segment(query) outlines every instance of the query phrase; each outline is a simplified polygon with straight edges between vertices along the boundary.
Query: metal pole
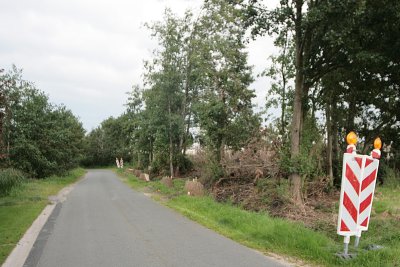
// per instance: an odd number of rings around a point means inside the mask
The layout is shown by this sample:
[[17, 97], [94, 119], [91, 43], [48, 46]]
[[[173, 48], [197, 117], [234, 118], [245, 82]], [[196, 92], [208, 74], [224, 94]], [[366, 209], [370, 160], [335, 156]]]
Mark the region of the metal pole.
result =
[[347, 256], [348, 254], [348, 250], [349, 244], [348, 243], [344, 243], [344, 255]]
[[344, 239], [344, 256], [347, 256], [348, 254], [348, 249], [350, 241], [350, 236], [345, 236]]
[[359, 246], [360, 236], [356, 236], [355, 241], [354, 247], [357, 248]]
[[362, 231], [359, 229], [358, 230], [358, 234], [356, 235], [354, 247], [357, 248], [359, 245], [359, 243], [361, 236]]

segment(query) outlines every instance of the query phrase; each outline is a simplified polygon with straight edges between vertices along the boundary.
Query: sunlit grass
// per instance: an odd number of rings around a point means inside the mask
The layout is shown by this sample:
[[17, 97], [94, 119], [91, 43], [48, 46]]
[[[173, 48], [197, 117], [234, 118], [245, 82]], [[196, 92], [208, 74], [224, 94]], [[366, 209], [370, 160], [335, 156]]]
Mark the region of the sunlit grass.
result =
[[[359, 249], [352, 248], [353, 242], [350, 246], [350, 253], [357, 253], [357, 258], [345, 261], [340, 259], [334, 254], [343, 250], [343, 238], [336, 235], [336, 229], [327, 228], [317, 232], [307, 228], [303, 224], [272, 217], [264, 213], [249, 212], [228, 203], [219, 203], [210, 197], [188, 197], [183, 190], [184, 180], [175, 180], [173, 188], [167, 188], [158, 181], [148, 183], [137, 179], [132, 175], [126, 175], [121, 173], [127, 184], [136, 189], [154, 191], [168, 198], [156, 197], [156, 200], [163, 200], [162, 203], [176, 210], [191, 219], [221, 234], [247, 246], [267, 253], [271, 252], [302, 260], [307, 263], [325, 266], [400, 266], [400, 220], [396, 217], [389, 214], [397, 211], [400, 204], [400, 193], [398, 188], [377, 188], [378, 195], [373, 205], [376, 215], [372, 216], [369, 231], [363, 233]], [[373, 251], [368, 251], [363, 248], [370, 244], [384, 245], [384, 249]], [[390, 216], [381, 216], [387, 212]]]
[[62, 177], [53, 176], [49, 178], [40, 180], [27, 180], [21, 187], [14, 189], [8, 197], [0, 197], [0, 265], [4, 262], [6, 258], [26, 231], [48, 203], [48, 196], [57, 194], [57, 192], [67, 185], [72, 183], [85, 174], [85, 170], [80, 168], [74, 170]]

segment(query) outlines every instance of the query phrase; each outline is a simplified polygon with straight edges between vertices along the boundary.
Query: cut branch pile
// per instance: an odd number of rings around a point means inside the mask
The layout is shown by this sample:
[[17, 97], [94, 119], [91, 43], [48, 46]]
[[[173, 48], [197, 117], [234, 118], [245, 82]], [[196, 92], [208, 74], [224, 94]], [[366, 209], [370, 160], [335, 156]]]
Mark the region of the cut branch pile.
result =
[[[272, 178], [279, 176], [279, 168], [276, 142], [269, 143], [262, 137], [253, 139], [246, 147], [236, 152], [228, 151], [227, 152], [222, 162], [223, 167], [226, 175], [222, 179], [241, 179], [256, 184], [259, 179], [266, 177]], [[219, 180], [217, 184], [222, 183]]]
[[258, 194], [257, 189], [252, 183], [243, 184], [237, 183], [239, 181], [237, 180], [224, 181], [224, 186], [215, 186], [212, 191], [215, 199], [220, 202], [224, 202], [229, 201], [236, 205], [241, 205], [244, 209], [256, 211], [265, 210], [266, 206], [263, 206], [262, 200], [260, 195]]

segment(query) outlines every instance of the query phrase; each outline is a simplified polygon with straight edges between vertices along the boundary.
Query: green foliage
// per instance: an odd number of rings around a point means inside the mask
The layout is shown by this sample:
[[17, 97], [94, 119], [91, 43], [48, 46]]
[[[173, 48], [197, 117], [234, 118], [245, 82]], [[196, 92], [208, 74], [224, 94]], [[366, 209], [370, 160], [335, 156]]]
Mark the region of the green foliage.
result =
[[200, 48], [198, 52], [200, 57], [204, 59], [201, 63], [205, 74], [204, 86], [200, 93], [201, 99], [196, 105], [196, 113], [200, 126], [203, 131], [203, 139], [208, 147], [215, 152], [217, 162], [221, 159], [225, 146], [235, 149], [241, 148], [254, 132], [259, 129], [259, 119], [252, 111], [251, 99], [255, 96], [253, 91], [248, 88], [253, 80], [251, 68], [247, 63], [247, 53], [245, 52], [244, 37], [245, 32], [244, 23], [240, 14], [240, 10], [225, 1], [215, 0], [204, 2], [205, 13], [199, 23], [199, 38]]
[[392, 168], [384, 163], [379, 165], [379, 171], [378, 175], [383, 178], [382, 179], [383, 185], [387, 187], [391, 187], [393, 188], [400, 187], [400, 171], [393, 168]]
[[[224, 172], [222, 167], [220, 163], [219, 162], [215, 160], [215, 157], [211, 155], [212, 156], [209, 155], [205, 165], [201, 167], [203, 170], [202, 175], [200, 178], [201, 183], [205, 185], [205, 186], [209, 188], [210, 187], [217, 181], [224, 176]], [[207, 153], [211, 153], [213, 152], [209, 152]]]
[[102, 122], [100, 126], [93, 130], [87, 135], [85, 137], [85, 156], [81, 162], [85, 166], [106, 166], [115, 165], [115, 158], [122, 158], [126, 164], [131, 160], [132, 157], [130, 149], [129, 136], [130, 136], [129, 119], [128, 114], [124, 114], [116, 118], [110, 117]]
[[258, 131], [260, 123], [258, 116], [253, 113], [251, 101], [255, 93], [248, 88], [252, 81], [251, 68], [247, 63], [247, 55], [245, 51], [244, 38], [245, 31], [239, 10], [223, 0], [205, 1], [203, 10], [196, 19], [189, 10], [183, 17], [178, 17], [167, 8], [161, 21], [145, 24], [160, 46], [154, 51], [152, 60], [145, 61], [144, 88], [135, 85], [129, 94], [126, 113], [118, 118], [104, 121], [100, 127], [92, 131], [86, 138], [86, 159], [82, 162], [86, 165], [110, 164], [119, 155], [133, 160], [132, 164], [137, 168], [150, 170], [155, 174], [166, 174], [173, 176], [192, 170], [192, 164], [185, 154], [187, 149], [193, 142], [195, 133], [204, 141], [207, 148], [213, 152], [213, 160], [218, 162], [222, 152], [227, 147], [239, 150], [253, 134]]
[[8, 195], [10, 193], [13, 188], [17, 188], [21, 185], [25, 178], [22, 172], [19, 171], [14, 169], [8, 168], [10, 169], [4, 169], [0, 170], [0, 196]]
[[[156, 38], [160, 47], [155, 51], [153, 60], [146, 62], [145, 67], [145, 84], [148, 88], [143, 92], [142, 99], [145, 105], [145, 109], [133, 114], [133, 118], [137, 118], [137, 126], [133, 133], [134, 138], [132, 147], [135, 151], [138, 166], [149, 167], [156, 173], [164, 173], [168, 169], [168, 175], [173, 176], [185, 171], [187, 162], [182, 152], [187, 146], [190, 139], [189, 130], [192, 114], [191, 105], [195, 85], [192, 70], [192, 61], [191, 54], [192, 48], [191, 35], [193, 30], [191, 25], [192, 19], [191, 13], [187, 12], [183, 18], [179, 18], [167, 8], [162, 21], [146, 25], [152, 32], [152, 36]], [[134, 103], [132, 98], [130, 105]], [[135, 99], [139, 98], [136, 93]]]
[[[261, 74], [269, 77], [273, 80], [268, 91], [266, 99], [266, 107], [267, 111], [272, 108], [280, 108], [280, 117], [275, 120], [281, 136], [285, 136], [287, 133], [287, 127], [290, 121], [293, 108], [293, 100], [294, 96], [293, 85], [295, 75], [294, 56], [294, 44], [289, 35], [288, 29], [284, 27], [275, 42], [275, 45], [280, 48], [280, 54], [276, 56], [270, 56], [271, 66]], [[272, 114], [268, 114], [269, 117]]]
[[180, 166], [180, 169], [182, 173], [186, 173], [191, 171], [193, 168], [193, 163], [186, 155], [180, 154], [176, 156], [176, 166]]
[[10, 166], [21, 170], [34, 177], [45, 177], [54, 174], [60, 174], [68, 170], [77, 166], [82, 156], [82, 152], [84, 132], [82, 125], [76, 117], [67, 109], [63, 106], [57, 106], [50, 104], [48, 98], [44, 93], [37, 89], [33, 83], [23, 80], [21, 71], [14, 67], [12, 71], [3, 75], [0, 75], [1, 79], [6, 81], [1, 88], [6, 100], [5, 103], [5, 115], [2, 122], [2, 144], [7, 144], [7, 147], [3, 146], [1, 152], [7, 155], [3, 160], [3, 165]]
[[324, 168], [323, 158], [320, 156], [324, 154], [324, 147], [322, 137], [318, 128], [316, 124], [315, 118], [307, 116], [304, 122], [304, 125], [302, 135], [301, 153], [295, 157], [291, 157], [288, 143], [283, 143], [283, 148], [279, 153], [281, 160], [281, 167], [282, 171], [288, 175], [295, 172], [300, 174], [304, 179], [312, 180], [320, 175], [324, 174]]
[[298, 173], [302, 176], [307, 176], [314, 175], [314, 171], [316, 170], [316, 165], [315, 167], [314, 159], [309, 157], [307, 154], [299, 154], [298, 156], [291, 158], [288, 153], [284, 153], [282, 158], [281, 167], [285, 173]]
[[289, 201], [289, 184], [286, 179], [282, 181], [274, 179], [261, 179], [257, 182], [257, 186], [259, 193], [262, 197], [262, 202], [270, 207], [274, 209], [278, 208]]
[[[399, 29], [393, 21], [399, 21], [400, 5], [398, 1], [381, 0], [377, 1], [371, 0], [355, 2], [350, 0], [336, 1], [281, 1], [277, 8], [269, 9], [263, 1], [253, 0], [249, 1], [244, 0], [233, 3], [240, 3], [253, 37], [268, 34], [275, 37], [275, 44], [281, 48], [280, 55], [272, 59], [273, 66], [268, 73], [275, 81], [270, 91], [271, 96], [267, 101], [268, 106], [279, 104], [283, 114], [286, 109], [286, 92], [283, 88], [283, 74], [293, 74], [293, 66], [295, 71], [295, 82], [295, 89], [297, 98], [294, 112], [297, 116], [292, 131], [293, 137], [291, 146], [293, 159], [285, 165], [292, 166], [294, 164], [307, 165], [306, 159], [294, 157], [298, 152], [303, 153], [304, 140], [299, 140], [309, 136], [302, 133], [302, 121], [310, 111], [315, 114], [322, 110], [325, 114], [329, 140], [326, 166], [330, 167], [328, 173], [335, 175], [336, 184], [340, 184], [340, 162], [342, 149], [347, 145], [343, 143], [345, 135], [351, 130], [358, 132], [363, 141], [359, 146], [359, 153], [367, 154], [375, 137], [380, 136], [386, 145], [392, 144], [392, 151], [399, 151], [400, 138], [399, 107], [400, 100], [399, 79], [399, 51], [392, 48], [399, 44]], [[399, 170], [399, 159], [396, 155], [389, 160], [391, 165]], [[278, 126], [284, 136], [285, 119], [283, 115]], [[294, 174], [304, 168], [298, 165], [290, 169]], [[290, 49], [294, 50], [290, 61]], [[306, 168], [305, 173], [312, 169]]]

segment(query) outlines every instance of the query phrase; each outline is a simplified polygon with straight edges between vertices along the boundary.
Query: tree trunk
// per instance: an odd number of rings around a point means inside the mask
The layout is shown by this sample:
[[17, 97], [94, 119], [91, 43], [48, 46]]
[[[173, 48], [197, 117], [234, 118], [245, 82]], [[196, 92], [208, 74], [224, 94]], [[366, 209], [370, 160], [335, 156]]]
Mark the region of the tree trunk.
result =
[[[285, 127], [286, 127], [285, 123], [286, 103], [287, 99], [286, 94], [286, 88], [287, 84], [286, 71], [287, 66], [284, 62], [286, 61], [283, 61], [281, 65], [280, 72], [281, 72], [282, 80], [282, 94], [281, 113], [281, 130], [282, 139], [285, 134]], [[284, 49], [283, 50], [283, 55], [285, 58], [287, 57], [286, 52], [288, 44], [288, 33], [286, 32]]]
[[[177, 150], [178, 152], [179, 153], [184, 155], [186, 151], [185, 139], [185, 135], [186, 131], [185, 126], [186, 126], [185, 121], [187, 114], [188, 107], [187, 109], [187, 107], [188, 103], [187, 103], [189, 96], [189, 88], [188, 73], [186, 74], [186, 78], [185, 93], [183, 103], [183, 107], [181, 115], [182, 120], [183, 124], [183, 127], [180, 134], [179, 139], [179, 146]], [[177, 176], [179, 176], [180, 170], [179, 162], [176, 167], [175, 174]], [[190, 116], [189, 119], [190, 121]], [[184, 147], [185, 145], [185, 149]]]
[[[291, 157], [293, 161], [299, 156], [300, 150], [300, 134], [301, 130], [302, 108], [302, 81], [301, 83], [302, 78], [298, 74], [296, 70], [296, 82], [295, 91], [294, 106], [292, 123], [291, 140]], [[303, 204], [301, 193], [301, 178], [300, 174], [296, 171], [291, 174], [289, 178], [291, 182], [291, 195], [294, 202], [299, 205]]]
[[170, 153], [169, 152], [170, 156], [169, 154], [170, 167], [170, 171], [171, 179], [174, 175], [173, 162], [173, 153], [172, 149], [173, 151], [172, 135], [170, 135], [170, 143], [169, 147]]
[[[296, 47], [296, 66], [295, 87], [295, 91], [293, 107], [293, 115], [291, 129], [291, 158], [294, 162], [299, 155], [300, 151], [300, 144], [301, 122], [303, 114], [303, 84], [304, 80], [303, 67], [302, 36], [301, 21], [302, 23], [302, 11], [303, 1], [299, 0], [296, 3], [296, 16], [295, 27], [296, 33], [295, 37]], [[303, 205], [303, 200], [301, 194], [301, 177], [298, 171], [294, 171], [289, 178], [291, 182], [291, 196], [294, 203], [300, 206]]]
[[223, 137], [221, 141], [221, 145], [219, 149], [219, 162], [222, 167], [222, 160], [224, 159], [225, 151], [225, 137]]
[[172, 131], [171, 113], [171, 102], [169, 98], [168, 104], [169, 122], [169, 159], [170, 169], [170, 173], [171, 179], [174, 175], [173, 162], [173, 148]]
[[355, 127], [354, 120], [356, 112], [356, 103], [353, 96], [350, 96], [349, 105], [349, 110], [347, 116], [347, 133], [351, 131], [355, 131]]
[[[190, 132], [190, 125], [192, 113], [190, 112], [189, 111], [189, 115], [186, 127], [186, 133], [185, 138], [189, 136]], [[184, 139], [183, 148], [183, 150], [182, 153], [184, 157], [186, 154], [187, 146], [186, 139]]]
[[334, 98], [332, 100], [332, 112], [331, 116], [332, 130], [332, 154], [333, 168], [334, 184], [335, 186], [339, 186], [341, 182], [341, 172], [339, 164], [339, 156], [340, 150], [338, 136], [339, 131], [338, 127], [339, 119], [338, 117], [337, 100], [338, 99]]
[[3, 134], [3, 119], [4, 117], [2, 112], [0, 112], [0, 159], [4, 157], [5, 151], [4, 141]]
[[[0, 159], [4, 157], [6, 152], [5, 149], [4, 126], [4, 122], [6, 118], [6, 112], [7, 108], [6, 99], [4, 91], [3, 84], [0, 84], [0, 109], [3, 109], [4, 107], [5, 111], [4, 112], [0, 110]], [[0, 70], [0, 74], [2, 71], [3, 70]]]
[[327, 172], [329, 179], [329, 184], [332, 188], [333, 184], [333, 178], [334, 180], [333, 173], [333, 161], [332, 144], [333, 140], [332, 133], [332, 110], [330, 101], [327, 101], [326, 106], [326, 118], [327, 138]]

